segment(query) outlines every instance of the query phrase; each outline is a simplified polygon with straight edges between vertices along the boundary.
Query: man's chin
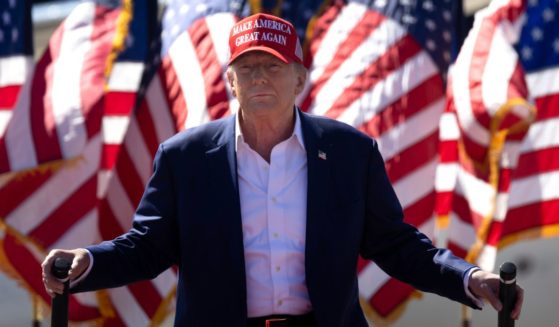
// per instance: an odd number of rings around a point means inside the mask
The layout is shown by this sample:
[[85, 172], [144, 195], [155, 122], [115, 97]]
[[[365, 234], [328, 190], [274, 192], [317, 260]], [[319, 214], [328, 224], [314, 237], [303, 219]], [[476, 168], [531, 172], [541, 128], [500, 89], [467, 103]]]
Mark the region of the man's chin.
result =
[[266, 98], [262, 98], [258, 99], [253, 99], [253, 101], [251, 101], [249, 106], [250, 110], [255, 111], [259, 111], [264, 110], [268, 111], [273, 110], [276, 106], [277, 108], [277, 103], [271, 99], [270, 98], [264, 99]]

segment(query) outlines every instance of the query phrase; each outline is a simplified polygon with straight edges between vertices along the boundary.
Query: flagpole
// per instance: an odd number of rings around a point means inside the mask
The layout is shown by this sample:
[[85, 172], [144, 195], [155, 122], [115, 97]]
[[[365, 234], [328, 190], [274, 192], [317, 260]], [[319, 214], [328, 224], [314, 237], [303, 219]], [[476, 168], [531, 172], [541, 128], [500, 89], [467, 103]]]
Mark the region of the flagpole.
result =
[[33, 294], [31, 295], [32, 309], [32, 316], [33, 314], [32, 322], [32, 326], [35, 327], [40, 327], [41, 325], [41, 316], [39, 308], [39, 300], [37, 296]]
[[470, 327], [471, 325], [471, 308], [465, 305], [462, 305], [461, 316], [462, 314], [462, 327]]

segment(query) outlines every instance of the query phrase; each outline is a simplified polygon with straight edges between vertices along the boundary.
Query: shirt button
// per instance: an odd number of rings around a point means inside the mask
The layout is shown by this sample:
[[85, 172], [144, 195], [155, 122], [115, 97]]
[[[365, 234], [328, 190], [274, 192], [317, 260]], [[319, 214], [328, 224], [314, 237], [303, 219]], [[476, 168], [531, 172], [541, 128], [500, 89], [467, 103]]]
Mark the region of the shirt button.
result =
[[280, 237], [279, 236], [279, 234], [277, 233], [273, 233], [273, 237], [276, 238]]
[[279, 267], [281, 266], [276, 266], [275, 268], [276, 272], [279, 272], [281, 268]]
[[283, 301], [282, 300], [278, 300], [277, 304], [279, 305], [277, 306], [281, 306], [283, 303]]
[[272, 197], [272, 199], [271, 199], [273, 203], [276, 203], [277, 201], [276, 197]]

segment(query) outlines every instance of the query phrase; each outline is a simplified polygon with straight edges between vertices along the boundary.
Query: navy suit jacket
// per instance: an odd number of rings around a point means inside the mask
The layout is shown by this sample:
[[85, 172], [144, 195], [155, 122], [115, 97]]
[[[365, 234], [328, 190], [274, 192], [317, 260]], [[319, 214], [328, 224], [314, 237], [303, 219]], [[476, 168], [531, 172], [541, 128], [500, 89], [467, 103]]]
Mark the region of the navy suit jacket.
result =
[[[154, 173], [149, 181], [135, 215], [132, 230], [118, 238], [88, 248], [94, 257], [94, 265], [90, 273], [73, 291], [81, 291], [121, 286], [139, 280], [153, 278], [172, 265], [179, 266], [175, 326], [245, 326], [247, 317], [244, 251], [236, 168], [234, 117], [232, 116], [178, 134], [161, 144], [154, 160]], [[318, 327], [367, 326], [359, 301], [356, 272], [358, 256], [373, 260], [387, 273], [424, 291], [433, 292], [474, 307], [463, 290], [463, 275], [473, 266], [452, 255], [449, 251], [435, 248], [427, 237], [403, 221], [402, 209], [385, 172], [384, 164], [375, 141], [351, 127], [333, 120], [313, 116], [297, 111], [300, 116], [308, 163], [308, 190], [305, 262], [307, 287]], [[325, 153], [327, 158], [319, 158], [319, 152]]]

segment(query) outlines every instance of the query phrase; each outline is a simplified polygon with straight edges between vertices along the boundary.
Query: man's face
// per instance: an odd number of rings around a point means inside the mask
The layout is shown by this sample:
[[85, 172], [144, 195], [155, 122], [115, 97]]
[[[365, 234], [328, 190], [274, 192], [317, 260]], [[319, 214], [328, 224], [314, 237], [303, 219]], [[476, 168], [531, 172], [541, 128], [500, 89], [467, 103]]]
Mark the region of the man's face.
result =
[[295, 101], [295, 97], [301, 92], [304, 86], [306, 76], [306, 72], [302, 68], [298, 67], [294, 64], [287, 64], [270, 54], [259, 51], [252, 51], [241, 56], [232, 63], [227, 75], [234, 96], [236, 96], [240, 104], [241, 109], [245, 112], [249, 112], [253, 114], [269, 114], [275, 112], [282, 112], [286, 110], [292, 110]]

